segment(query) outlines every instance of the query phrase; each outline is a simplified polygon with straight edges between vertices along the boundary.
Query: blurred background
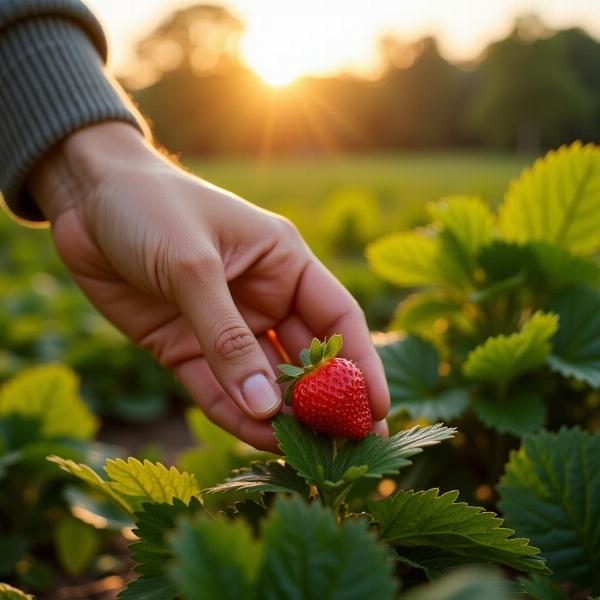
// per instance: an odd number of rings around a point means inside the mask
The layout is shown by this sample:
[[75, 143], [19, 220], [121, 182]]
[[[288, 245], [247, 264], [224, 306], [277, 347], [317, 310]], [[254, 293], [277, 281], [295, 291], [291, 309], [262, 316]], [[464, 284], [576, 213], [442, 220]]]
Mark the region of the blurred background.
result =
[[[315, 252], [361, 302], [372, 328], [385, 329], [399, 295], [369, 271], [363, 256], [365, 244], [384, 233], [417, 225], [424, 220], [427, 203], [454, 193], [476, 194], [493, 204], [501, 199], [509, 181], [545, 149], [577, 139], [597, 142], [600, 138], [600, 12], [592, 0], [519, 0], [396, 2], [241, 0], [212, 4], [158, 0], [95, 0], [90, 3], [103, 22], [112, 44], [110, 67], [152, 125], [159, 143], [193, 172], [295, 222]], [[24, 366], [52, 360], [64, 361], [82, 374], [86, 401], [112, 422], [160, 422], [181, 396], [177, 384], [94, 312], [70, 280], [51, 249], [50, 232], [24, 229], [0, 214], [0, 379], [6, 378]]]

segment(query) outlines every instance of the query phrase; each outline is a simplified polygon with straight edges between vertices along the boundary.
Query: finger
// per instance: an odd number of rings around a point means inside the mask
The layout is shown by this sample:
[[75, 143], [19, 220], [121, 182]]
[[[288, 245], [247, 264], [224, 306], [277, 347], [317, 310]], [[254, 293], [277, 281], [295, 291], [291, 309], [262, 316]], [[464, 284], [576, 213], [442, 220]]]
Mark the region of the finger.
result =
[[276, 329], [278, 339], [290, 357], [293, 364], [300, 364], [299, 354], [304, 348], [309, 348], [311, 341], [315, 334], [311, 332], [304, 322], [296, 314], [292, 314], [281, 322]]
[[389, 430], [387, 422], [385, 419], [378, 421], [374, 421], [372, 425], [371, 432], [375, 433], [387, 439], [389, 436]]
[[389, 410], [390, 402], [389, 390], [381, 361], [371, 341], [369, 332], [363, 312], [350, 294], [316, 258], [306, 269], [299, 283], [295, 306], [297, 314], [311, 331], [320, 338], [338, 333], [343, 334], [344, 342], [341, 354], [357, 363], [366, 378], [373, 419], [382, 420]]
[[268, 421], [261, 421], [253, 418], [240, 409], [223, 390], [212, 373], [207, 363], [202, 358], [195, 358], [182, 363], [175, 368], [175, 373], [195, 401], [210, 420], [233, 435], [252, 446], [258, 449], [271, 452], [278, 452], [276, 443], [271, 425]]
[[183, 313], [189, 321], [198, 339], [211, 370], [223, 389], [243, 411], [257, 419], [267, 419], [277, 413], [281, 405], [281, 393], [276, 385], [273, 369], [254, 335], [240, 314], [231, 296], [221, 261], [219, 257], [215, 260], [193, 262], [180, 268], [176, 282], [176, 299]]

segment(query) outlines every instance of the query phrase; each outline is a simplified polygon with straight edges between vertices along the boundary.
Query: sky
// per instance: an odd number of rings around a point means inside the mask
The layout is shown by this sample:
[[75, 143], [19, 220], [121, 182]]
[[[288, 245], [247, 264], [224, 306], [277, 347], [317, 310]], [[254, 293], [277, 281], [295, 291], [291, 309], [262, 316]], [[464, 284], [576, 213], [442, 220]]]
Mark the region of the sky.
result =
[[[459, 61], [475, 58], [491, 40], [503, 38], [509, 31], [516, 16], [535, 12], [551, 27], [583, 26], [600, 39], [600, 0], [370, 0], [366, 2], [359, 0], [227, 0], [217, 3], [224, 5], [245, 22], [246, 31], [242, 44], [242, 55], [245, 61], [268, 81], [276, 85], [283, 85], [304, 74], [329, 74], [341, 71], [369, 74], [377, 66], [376, 41], [382, 34], [393, 33], [410, 42], [423, 35], [434, 34], [439, 40], [442, 51], [448, 59]], [[130, 63], [134, 43], [174, 9], [193, 3], [189, 0], [87, 0], [105, 25], [111, 44], [111, 67], [119, 74], [125, 74]]]

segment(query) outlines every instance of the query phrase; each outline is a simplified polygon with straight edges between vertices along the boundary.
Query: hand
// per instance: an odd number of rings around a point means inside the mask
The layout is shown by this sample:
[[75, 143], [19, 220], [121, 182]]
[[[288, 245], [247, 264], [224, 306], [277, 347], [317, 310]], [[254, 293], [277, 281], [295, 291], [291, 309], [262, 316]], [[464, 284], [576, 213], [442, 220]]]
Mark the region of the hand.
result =
[[[132, 126], [112, 121], [87, 128], [72, 135], [39, 163], [30, 180], [30, 189], [52, 226], [57, 251], [80, 287], [102, 313], [137, 344], [150, 350], [162, 366], [172, 370], [211, 420], [253, 446], [270, 451], [276, 448], [269, 420], [281, 409], [281, 396], [273, 366], [281, 361], [265, 334], [272, 327], [286, 350], [293, 357], [314, 338], [343, 333], [343, 355], [356, 361], [366, 376], [374, 420], [383, 420], [389, 408], [389, 393], [380, 361], [372, 345], [362, 311], [351, 296], [310, 251], [293, 225], [288, 221], [190, 175], [153, 150]], [[377, 429], [385, 433], [385, 421]]]

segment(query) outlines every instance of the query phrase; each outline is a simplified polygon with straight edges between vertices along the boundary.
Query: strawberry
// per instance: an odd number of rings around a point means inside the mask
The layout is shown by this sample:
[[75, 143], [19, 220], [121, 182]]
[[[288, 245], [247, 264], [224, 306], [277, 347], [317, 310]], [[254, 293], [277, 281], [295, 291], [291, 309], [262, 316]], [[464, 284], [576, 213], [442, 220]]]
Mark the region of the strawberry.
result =
[[313, 338], [310, 348], [302, 351], [300, 357], [303, 367], [288, 364], [278, 365], [282, 373], [277, 382], [290, 382], [284, 394], [287, 405], [291, 402], [296, 418], [317, 432], [344, 438], [361, 439], [368, 435], [372, 425], [372, 420], [366, 384], [363, 374], [354, 362], [336, 357], [342, 345], [342, 335], [336, 334], [323, 343]]

